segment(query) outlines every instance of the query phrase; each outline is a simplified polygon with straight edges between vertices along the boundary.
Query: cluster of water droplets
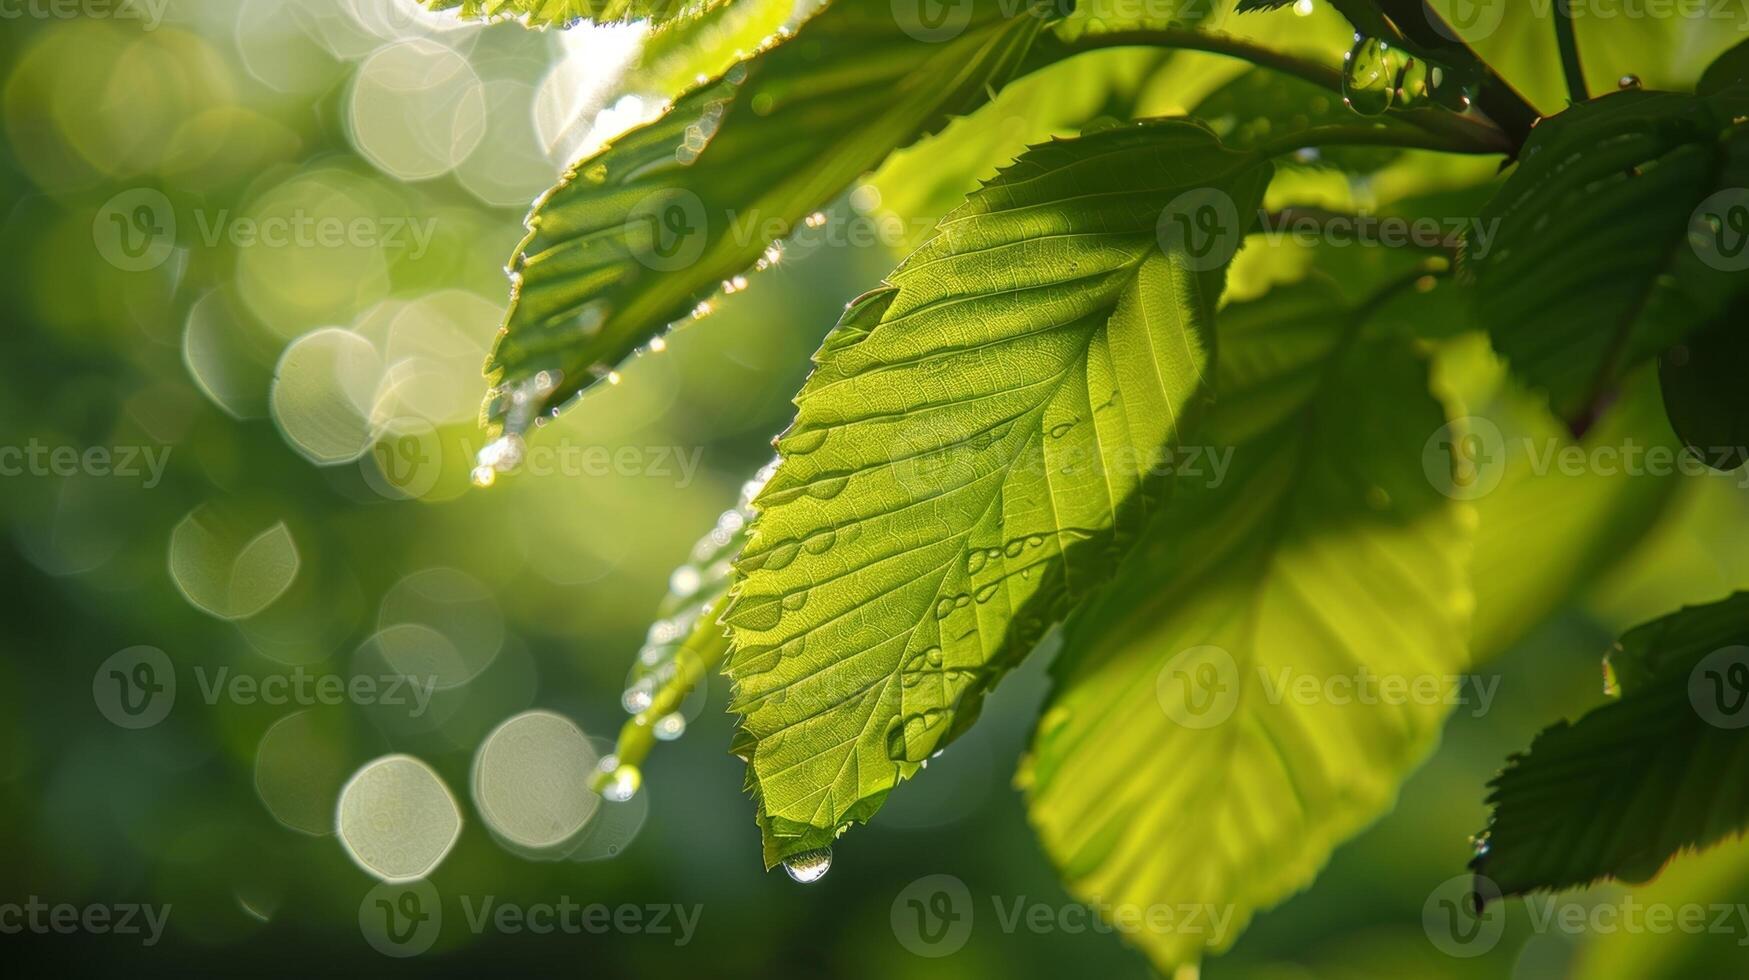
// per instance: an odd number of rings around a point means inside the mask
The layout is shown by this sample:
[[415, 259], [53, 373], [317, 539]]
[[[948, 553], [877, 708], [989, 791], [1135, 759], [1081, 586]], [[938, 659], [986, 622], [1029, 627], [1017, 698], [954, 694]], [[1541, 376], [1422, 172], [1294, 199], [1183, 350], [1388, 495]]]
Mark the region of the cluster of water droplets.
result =
[[1356, 33], [1353, 45], [1344, 57], [1342, 92], [1345, 104], [1356, 113], [1365, 116], [1379, 116], [1393, 108], [1403, 109], [1436, 102], [1459, 110], [1468, 108], [1473, 98], [1470, 87], [1452, 79], [1447, 68], [1413, 56], [1383, 39]]
[[556, 370], [544, 370], [510, 387], [508, 391], [498, 393], [498, 397], [508, 400], [502, 436], [481, 449], [476, 456], [476, 465], [471, 474], [472, 483], [480, 487], [489, 487], [494, 483], [498, 474], [512, 471], [522, 464], [526, 450], [524, 433], [537, 422], [541, 406], [549, 395], [557, 388], [561, 374]]

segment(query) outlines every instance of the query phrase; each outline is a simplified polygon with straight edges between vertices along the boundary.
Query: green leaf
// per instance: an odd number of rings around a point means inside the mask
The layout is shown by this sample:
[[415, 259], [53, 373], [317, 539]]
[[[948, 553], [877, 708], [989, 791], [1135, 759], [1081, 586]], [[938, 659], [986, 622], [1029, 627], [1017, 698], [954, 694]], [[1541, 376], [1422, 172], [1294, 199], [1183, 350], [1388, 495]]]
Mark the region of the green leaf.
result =
[[1512, 370], [1533, 386], [1546, 391], [1556, 413], [1583, 428], [1629, 370], [1680, 340], [1691, 328], [1716, 318], [1746, 279], [1728, 255], [1736, 229], [1722, 228], [1715, 246], [1701, 224], [1709, 210], [1748, 214], [1728, 189], [1749, 186], [1749, 141], [1732, 121], [1733, 103], [1666, 93], [1621, 92], [1543, 121], [1528, 143], [1518, 169], [1481, 215], [1481, 227], [1493, 229], [1493, 240], [1483, 250], [1474, 243], [1465, 256], [1477, 311]]
[[578, 22], [613, 23], [648, 20], [657, 25], [698, 15], [731, 0], [423, 0], [434, 11], [457, 10], [462, 17], [473, 19], [516, 19], [533, 28], [568, 27]]
[[1442, 487], [1474, 503], [1479, 517], [1472, 576], [1477, 601], [1472, 638], [1473, 664], [1481, 664], [1505, 652], [1613, 568], [1635, 559], [1635, 549], [1668, 513], [1681, 481], [1673, 474], [1656, 475], [1623, 467], [1613, 473], [1569, 471], [1555, 462], [1576, 447], [1588, 454], [1601, 447], [1677, 448], [1669, 434], [1648, 371], [1636, 375], [1623, 397], [1582, 440], [1576, 439], [1549, 413], [1545, 401], [1514, 382], [1480, 336], [1473, 334], [1444, 346], [1437, 363], [1438, 388], [1452, 391], [1463, 406], [1472, 439], [1455, 447], [1474, 479], [1466, 488], [1445, 482]]
[[[1673, 91], [1692, 88], [1705, 65], [1740, 40], [1739, 30], [1744, 24], [1742, 11], [1732, 4], [1728, 21], [1717, 16], [1719, 4], [1673, 5], [1668, 16], [1579, 16], [1574, 19], [1588, 86], [1591, 93], [1615, 92], [1624, 76], [1632, 76], [1649, 88]], [[1484, 60], [1545, 113], [1553, 114], [1568, 106], [1568, 94], [1551, 18], [1551, 3], [1477, 3], [1472, 0], [1428, 0], [1435, 9], [1445, 14], [1447, 26], [1464, 25], [1459, 32]]]
[[750, 53], [760, 51], [793, 36], [794, 30], [825, 6], [824, 0], [737, 0], [712, 4], [701, 15], [665, 25], [651, 34], [642, 45], [637, 64], [619, 86], [624, 91], [671, 99], [698, 86], [700, 78], [717, 78]]
[[689, 93], [663, 118], [627, 134], [579, 165], [538, 203], [511, 265], [514, 284], [510, 311], [487, 370], [494, 385], [485, 408], [486, 421], [516, 433], [587, 387], [730, 280], [758, 264], [769, 247], [892, 151], [980, 103], [1010, 75], [1044, 21], [1027, 6], [982, 2], [962, 31], [944, 39], [896, 22], [885, 0], [841, 0], [805, 23], [792, 40], [732, 68], [723, 78]]
[[1711, 95], [1724, 92], [1736, 86], [1749, 85], [1749, 42], [1743, 42], [1723, 53], [1708, 67], [1697, 83], [1697, 93], [1701, 95]]
[[1492, 818], [1473, 868], [1507, 895], [1582, 885], [1607, 877], [1644, 881], [1676, 853], [1704, 847], [1740, 832], [1749, 821], [1749, 705], [1749, 594], [1740, 593], [1716, 604], [1684, 610], [1625, 633], [1608, 660], [1621, 700], [1592, 711], [1575, 723], [1559, 723], [1538, 735], [1525, 755], [1513, 757], [1491, 785]]
[[[1706, 464], [1719, 471], [1735, 470], [1749, 458], [1749, 386], [1743, 385], [1743, 367], [1749, 363], [1749, 330], [1743, 329], [1749, 313], [1749, 303], [1740, 295], [1720, 319], [1696, 333], [1685, 343], [1667, 350], [1660, 361], [1659, 375], [1665, 410], [1672, 426], [1683, 441]], [[1738, 213], [1749, 219], [1749, 206]]]
[[1174, 53], [1148, 49], [1098, 50], [1051, 63], [1009, 83], [989, 104], [951, 123], [939, 133], [891, 155], [869, 182], [881, 193], [881, 208], [913, 223], [926, 219], [920, 231], [932, 231], [936, 221], [1032, 144], [1079, 135], [1088, 122], [1101, 118], [1133, 119], [1135, 99], [1149, 79]]
[[1217, 5], [1200, 0], [1153, 0], [1147, 3], [1136, 3], [1132, 0], [1077, 0], [1072, 5], [1062, 4], [1070, 13], [1052, 29], [1055, 35], [1068, 41], [1087, 35], [1135, 29], [1190, 28], [1210, 20], [1215, 14]]
[[[1071, 619], [1054, 673], [1057, 685], [1019, 776], [1037, 832], [1076, 897], [1123, 910], [1187, 902], [1233, 914], [1225, 931], [1143, 931], [1132, 936], [1165, 975], [1230, 945], [1252, 915], [1307, 885], [1335, 846], [1390, 808], [1402, 779], [1430, 752], [1447, 711], [1443, 696], [1466, 666], [1471, 510], [1437, 492], [1423, 471], [1423, 446], [1448, 420], [1429, 390], [1427, 368], [1406, 340], [1357, 337], [1363, 316], [1338, 305], [1326, 291], [1294, 287], [1222, 312], [1217, 407], [1204, 425], [1204, 442], [1233, 448], [1230, 470], [1219, 485], [1182, 483], [1108, 589]], [[1364, 675], [1438, 687], [1440, 697], [1396, 704], [1296, 696], [1297, 685]]]
[[[879, 289], [856, 302], [822, 346], [815, 371], [797, 398], [798, 419], [778, 443], [782, 463], [755, 504], [761, 513], [738, 567], [744, 577], [724, 618], [734, 634], [729, 670], [751, 776], [763, 806], [768, 861], [819, 847], [851, 821], [867, 820], [891, 789], [973, 721], [984, 694], [1070, 606], [1105, 577], [1165, 483], [1154, 471], [1182, 441], [1205, 401], [1211, 323], [1225, 265], [1272, 172], [1267, 160], [1225, 149], [1206, 129], [1181, 121], [1124, 127], [1034, 148], [971, 197]], [[1156, 230], [1197, 215], [1217, 217], [1220, 235], [1183, 239]]]

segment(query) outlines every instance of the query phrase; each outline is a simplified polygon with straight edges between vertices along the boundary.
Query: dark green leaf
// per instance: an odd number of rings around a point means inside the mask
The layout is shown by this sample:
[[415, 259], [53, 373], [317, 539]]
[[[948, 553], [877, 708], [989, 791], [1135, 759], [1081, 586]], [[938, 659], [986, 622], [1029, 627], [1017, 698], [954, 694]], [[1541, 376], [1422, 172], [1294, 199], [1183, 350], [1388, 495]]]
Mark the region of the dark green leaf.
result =
[[1710, 95], [1723, 92], [1735, 86], [1749, 84], [1749, 42], [1743, 42], [1723, 53], [1705, 71], [1697, 84], [1697, 94]]
[[1605, 877], [1645, 880], [1675, 854], [1713, 844], [1749, 824], [1749, 693], [1749, 596], [1742, 593], [1721, 602], [1680, 612], [1624, 633], [1609, 662], [1621, 698], [1570, 724], [1563, 722], [1538, 735], [1525, 755], [1514, 757], [1491, 785], [1492, 819], [1474, 868], [1507, 895], [1584, 885]]
[[1480, 217], [1494, 236], [1484, 251], [1474, 239], [1465, 257], [1478, 314], [1512, 369], [1533, 386], [1547, 392], [1556, 413], [1581, 426], [1587, 425], [1627, 372], [1720, 314], [1734, 292], [1744, 288], [1749, 255], [1736, 259], [1749, 228], [1720, 227], [1716, 244], [1705, 231], [1706, 214], [1720, 211], [1726, 221], [1749, 212], [1731, 189], [1749, 186], [1749, 141], [1733, 120], [1732, 104], [1667, 93], [1621, 92], [1546, 120], [1533, 134], [1517, 170]]
[[[1749, 384], [1745, 384], [1744, 373], [1749, 366], [1749, 303], [1740, 295], [1720, 319], [1662, 355], [1659, 374], [1664, 404], [1671, 426], [1704, 463], [1720, 471], [1735, 470], [1749, 458]], [[1749, 195], [1738, 215], [1749, 219]]]

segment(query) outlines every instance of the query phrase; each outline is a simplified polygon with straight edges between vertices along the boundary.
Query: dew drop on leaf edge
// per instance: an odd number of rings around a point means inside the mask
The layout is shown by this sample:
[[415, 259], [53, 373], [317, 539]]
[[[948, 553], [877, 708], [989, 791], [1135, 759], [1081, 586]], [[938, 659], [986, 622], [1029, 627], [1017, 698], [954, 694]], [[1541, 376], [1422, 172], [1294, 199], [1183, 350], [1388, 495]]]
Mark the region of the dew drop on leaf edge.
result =
[[791, 879], [799, 883], [807, 884], [821, 880], [829, 870], [832, 862], [832, 851], [830, 846], [797, 854], [783, 861], [784, 869]]

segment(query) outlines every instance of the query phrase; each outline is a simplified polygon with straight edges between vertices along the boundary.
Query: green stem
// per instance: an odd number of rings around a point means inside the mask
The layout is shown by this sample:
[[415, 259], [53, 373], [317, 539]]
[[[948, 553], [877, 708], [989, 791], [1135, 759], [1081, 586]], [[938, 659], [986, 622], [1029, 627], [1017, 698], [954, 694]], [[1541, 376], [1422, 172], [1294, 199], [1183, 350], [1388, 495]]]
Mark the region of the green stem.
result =
[[[1325, 65], [1281, 52], [1247, 41], [1214, 32], [1175, 28], [1141, 29], [1088, 33], [1073, 40], [1056, 42], [1068, 55], [1101, 49], [1144, 46], [1180, 49], [1223, 55], [1282, 72], [1339, 92], [1341, 84], [1340, 72]], [[1044, 45], [1055, 39], [1048, 34], [1039, 44]]]
[[[1033, 68], [1085, 52], [1113, 48], [1147, 46], [1197, 51], [1230, 57], [1295, 77], [1341, 96], [1343, 75], [1335, 68], [1226, 35], [1205, 31], [1169, 28], [1116, 31], [1084, 35], [1072, 41], [1062, 41], [1049, 34], [1038, 43]], [[1421, 108], [1417, 109], [1392, 109], [1389, 115], [1433, 135], [1450, 141], [1431, 148], [1444, 149], [1457, 144], [1466, 148], [1454, 152], [1513, 154], [1517, 144], [1501, 128], [1483, 120], [1440, 109]]]
[[[623, 724], [616, 742], [615, 756], [620, 766], [640, 767], [656, 745], [655, 724], [663, 718], [679, 710], [691, 691], [721, 664], [729, 645], [726, 637], [708, 636], [708, 642], [697, 642], [699, 634], [695, 633], [674, 653], [675, 674], [653, 694], [650, 704]], [[612, 780], [611, 770], [596, 772], [591, 779], [591, 789], [602, 792]]]
[[1303, 149], [1328, 146], [1382, 146], [1429, 150], [1459, 154], [1490, 155], [1507, 152], [1494, 144], [1480, 144], [1446, 134], [1373, 124], [1336, 124], [1292, 132], [1260, 144], [1254, 151], [1262, 156], [1273, 158]]
[[1570, 101], [1574, 103], [1588, 101], [1590, 97], [1585, 79], [1569, 0], [1557, 0], [1554, 4], [1556, 33]]

